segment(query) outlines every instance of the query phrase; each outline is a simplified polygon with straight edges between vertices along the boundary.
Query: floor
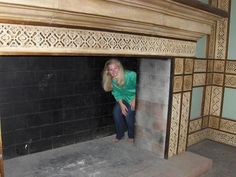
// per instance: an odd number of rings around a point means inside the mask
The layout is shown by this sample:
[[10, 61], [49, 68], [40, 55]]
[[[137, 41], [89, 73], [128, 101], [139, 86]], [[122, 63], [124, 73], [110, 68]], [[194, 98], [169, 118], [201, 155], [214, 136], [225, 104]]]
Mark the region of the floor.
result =
[[201, 176], [202, 177], [236, 177], [236, 148], [234, 147], [222, 144], [208, 140], [206, 140], [198, 144], [194, 145], [189, 148], [189, 151], [196, 153], [209, 158], [213, 160], [213, 167], [206, 174]]
[[76, 144], [52, 150], [42, 152], [7, 160], [4, 161], [5, 177], [196, 177], [205, 172], [211, 167], [212, 161], [206, 158], [191, 152], [186, 152], [180, 155], [167, 160], [157, 157], [157, 155], [148, 151], [142, 150], [133, 145], [128, 143], [127, 138], [116, 144], [112, 143], [112, 137], [107, 137]]

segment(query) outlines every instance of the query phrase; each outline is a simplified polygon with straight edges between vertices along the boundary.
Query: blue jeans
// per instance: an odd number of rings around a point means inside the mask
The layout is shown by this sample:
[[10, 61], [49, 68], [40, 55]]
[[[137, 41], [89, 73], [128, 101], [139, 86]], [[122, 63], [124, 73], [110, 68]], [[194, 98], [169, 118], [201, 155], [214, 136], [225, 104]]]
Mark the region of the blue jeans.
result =
[[135, 111], [133, 110], [131, 110], [131, 106], [127, 103], [123, 101], [123, 102], [126, 106], [128, 110], [128, 115], [126, 117], [122, 114], [120, 106], [118, 102], [116, 104], [114, 107], [113, 113], [113, 117], [115, 122], [116, 134], [116, 138], [119, 139], [123, 138], [126, 128], [127, 125], [128, 133], [128, 137], [133, 139], [134, 137], [134, 131], [135, 115]]

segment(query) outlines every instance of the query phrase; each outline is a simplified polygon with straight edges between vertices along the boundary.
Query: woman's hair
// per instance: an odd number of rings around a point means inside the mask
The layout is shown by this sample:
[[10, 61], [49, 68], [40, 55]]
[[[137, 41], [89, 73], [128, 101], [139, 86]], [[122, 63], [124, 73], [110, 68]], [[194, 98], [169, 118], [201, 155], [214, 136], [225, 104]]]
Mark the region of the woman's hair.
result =
[[110, 64], [115, 64], [119, 69], [119, 73], [117, 83], [120, 87], [121, 86], [124, 84], [124, 69], [120, 61], [116, 59], [112, 58], [113, 59], [110, 59], [105, 63], [104, 68], [102, 74], [102, 84], [103, 88], [106, 92], [111, 91], [112, 91], [112, 78], [109, 73], [108, 68]]

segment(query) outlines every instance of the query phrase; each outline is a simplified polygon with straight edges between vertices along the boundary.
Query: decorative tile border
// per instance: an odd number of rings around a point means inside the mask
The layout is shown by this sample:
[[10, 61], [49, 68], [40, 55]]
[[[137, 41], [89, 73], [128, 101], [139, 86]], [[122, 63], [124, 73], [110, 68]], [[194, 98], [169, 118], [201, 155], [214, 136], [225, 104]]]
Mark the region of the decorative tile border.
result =
[[190, 107], [191, 93], [189, 92], [184, 92], [182, 98], [182, 105], [181, 116], [180, 127], [179, 138], [178, 149], [178, 153], [184, 152], [186, 149], [187, 136], [188, 126], [189, 113]]
[[214, 141], [226, 144], [233, 146], [236, 146], [236, 134], [232, 134], [224, 132], [219, 130], [211, 129], [209, 127], [208, 134], [207, 138]]
[[208, 128], [209, 116], [206, 116], [202, 118], [202, 128]]
[[189, 133], [195, 132], [196, 131], [201, 130], [202, 124], [202, 118], [199, 119], [193, 120], [192, 119], [189, 123]]
[[208, 137], [208, 129], [204, 129], [202, 130], [189, 135], [188, 138], [188, 142], [187, 146], [191, 146], [192, 145], [200, 142], [204, 140]]
[[188, 75], [184, 76], [184, 82], [183, 87], [183, 91], [187, 91], [192, 90], [192, 75]]
[[28, 25], [6, 24], [0, 23], [0, 51], [2, 54], [10, 52], [14, 54], [18, 52], [33, 53], [71, 53], [106, 54], [118, 54], [153, 55], [176, 56], [182, 56], [191, 57], [195, 55], [196, 42], [194, 42], [171, 39], [144, 36], [110, 32], [105, 32], [89, 30], [76, 29], [72, 29], [53, 27], [34, 26]]
[[225, 131], [227, 132], [236, 134], [236, 121], [232, 121], [227, 119], [221, 119], [220, 126], [220, 130]]
[[214, 86], [212, 88], [211, 100], [211, 104], [210, 115], [216, 116], [220, 116], [221, 109], [221, 105], [222, 95], [223, 89], [222, 87]]
[[178, 92], [182, 91], [183, 77], [181, 76], [175, 76], [174, 79], [174, 85], [173, 92]]
[[171, 121], [170, 129], [169, 142], [168, 157], [170, 157], [177, 154], [178, 137], [179, 125], [180, 116], [181, 98], [181, 93], [177, 93], [179, 94], [173, 94], [172, 101]]

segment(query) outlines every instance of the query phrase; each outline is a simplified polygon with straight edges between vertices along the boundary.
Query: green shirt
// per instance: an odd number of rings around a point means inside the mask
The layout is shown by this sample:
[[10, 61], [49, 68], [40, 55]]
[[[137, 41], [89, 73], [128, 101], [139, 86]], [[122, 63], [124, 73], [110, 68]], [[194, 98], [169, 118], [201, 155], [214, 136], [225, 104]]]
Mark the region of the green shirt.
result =
[[132, 71], [130, 71], [126, 70], [124, 74], [124, 78], [125, 82], [124, 85], [120, 86], [118, 85], [116, 80], [112, 80], [112, 94], [116, 100], [117, 101], [123, 100], [124, 101], [130, 104], [133, 100], [135, 98], [136, 92], [136, 72]]

